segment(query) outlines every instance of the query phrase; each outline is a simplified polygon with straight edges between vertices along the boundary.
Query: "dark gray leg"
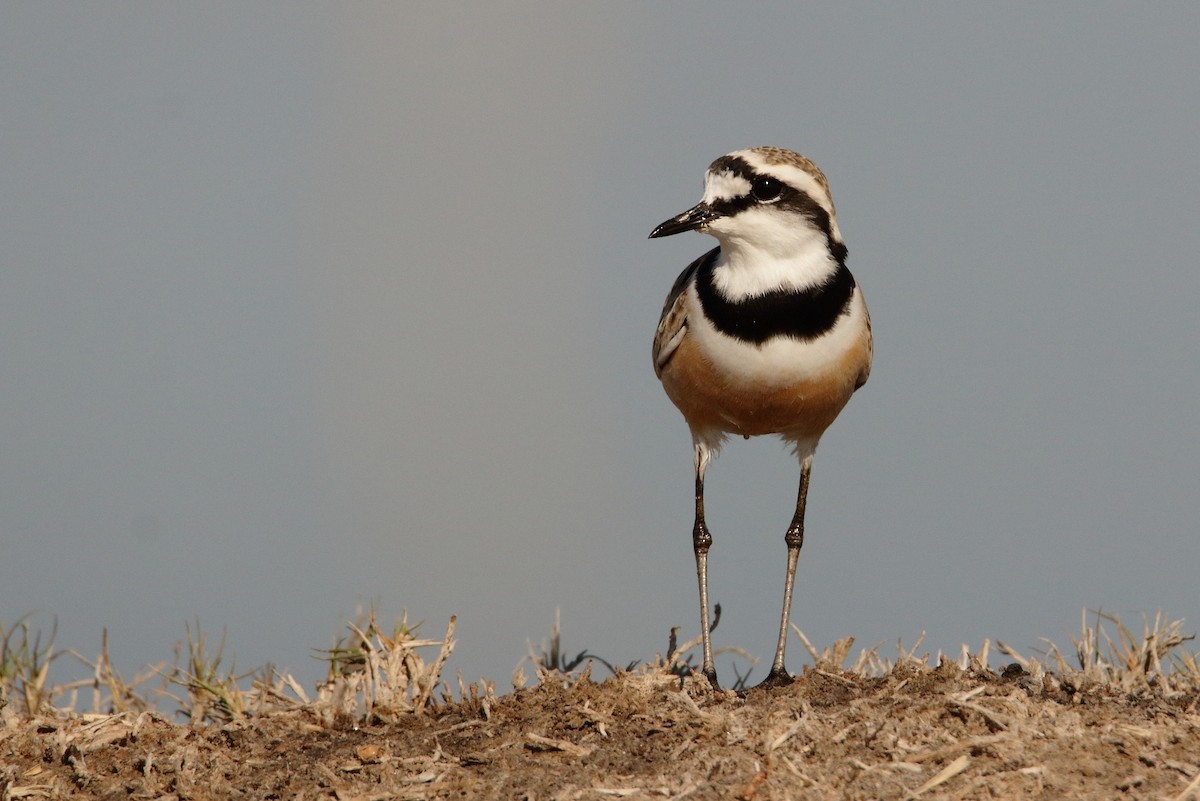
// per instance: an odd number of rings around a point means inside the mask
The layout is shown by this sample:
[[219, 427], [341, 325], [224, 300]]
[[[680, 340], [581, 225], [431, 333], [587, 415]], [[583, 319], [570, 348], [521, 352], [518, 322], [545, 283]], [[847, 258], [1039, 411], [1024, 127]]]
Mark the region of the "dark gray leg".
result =
[[800, 481], [796, 507], [794, 516], [785, 536], [785, 541], [788, 551], [784, 599], [780, 625], [780, 631], [775, 656], [769, 674], [759, 686], [764, 687], [782, 686], [792, 682], [793, 678], [785, 669], [785, 650], [788, 633], [794, 583], [799, 554], [804, 541], [804, 520], [806, 500], [813, 457], [811, 453], [802, 460]]

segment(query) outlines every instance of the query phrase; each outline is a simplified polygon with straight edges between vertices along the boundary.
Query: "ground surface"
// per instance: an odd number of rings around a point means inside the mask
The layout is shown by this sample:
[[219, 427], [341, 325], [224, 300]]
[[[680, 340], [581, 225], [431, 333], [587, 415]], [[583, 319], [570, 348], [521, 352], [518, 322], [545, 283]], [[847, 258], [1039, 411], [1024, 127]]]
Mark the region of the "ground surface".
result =
[[1145, 798], [1200, 801], [1200, 696], [1192, 692], [1118, 689], [1115, 685], [1008, 670], [1006, 674], [944, 662], [938, 668], [903, 663], [876, 679], [842, 671], [809, 669], [791, 686], [775, 690], [717, 694], [696, 678], [682, 680], [661, 670], [622, 675], [599, 683], [549, 674], [536, 689], [356, 724], [349, 717], [324, 721], [301, 709], [207, 725], [176, 724], [153, 712], [103, 716], [21, 718], [6, 709], [0, 719], [0, 798], [190, 799], [388, 799], [392, 798], [583, 799], [628, 798], [756, 799]]

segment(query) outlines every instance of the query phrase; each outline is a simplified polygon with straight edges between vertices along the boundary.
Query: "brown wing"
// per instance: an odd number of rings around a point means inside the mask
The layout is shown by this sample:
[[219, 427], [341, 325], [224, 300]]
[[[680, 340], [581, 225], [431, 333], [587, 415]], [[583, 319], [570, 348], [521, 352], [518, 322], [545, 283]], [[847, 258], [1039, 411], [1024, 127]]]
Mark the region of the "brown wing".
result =
[[656, 375], [661, 378], [662, 370], [669, 361], [686, 331], [687, 323], [686, 298], [686, 290], [694, 282], [697, 272], [704, 263], [715, 258], [720, 248], [715, 248], [690, 264], [678, 277], [667, 296], [654, 339], [652, 353]]

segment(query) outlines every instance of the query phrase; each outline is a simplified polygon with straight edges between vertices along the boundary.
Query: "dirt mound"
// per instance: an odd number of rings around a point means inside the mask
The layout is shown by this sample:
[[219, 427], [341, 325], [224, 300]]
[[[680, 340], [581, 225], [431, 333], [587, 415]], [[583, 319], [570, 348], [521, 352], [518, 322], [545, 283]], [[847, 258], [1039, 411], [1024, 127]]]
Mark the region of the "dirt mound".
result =
[[809, 668], [789, 687], [766, 691], [713, 693], [702, 679], [679, 677], [662, 668], [622, 674], [602, 682], [545, 672], [539, 686], [498, 697], [481, 697], [385, 719], [377, 713], [359, 724], [345, 714], [330, 720], [300, 708], [220, 723], [179, 725], [153, 712], [24, 718], [5, 710], [0, 720], [0, 798], [269, 799], [497, 798], [516, 799], [691, 798], [697, 799], [1120, 798], [1200, 799], [1200, 694], [1147, 684], [1132, 690], [1113, 684], [1020, 669], [995, 671], [945, 660], [935, 667], [907, 661], [874, 678], [857, 672]]

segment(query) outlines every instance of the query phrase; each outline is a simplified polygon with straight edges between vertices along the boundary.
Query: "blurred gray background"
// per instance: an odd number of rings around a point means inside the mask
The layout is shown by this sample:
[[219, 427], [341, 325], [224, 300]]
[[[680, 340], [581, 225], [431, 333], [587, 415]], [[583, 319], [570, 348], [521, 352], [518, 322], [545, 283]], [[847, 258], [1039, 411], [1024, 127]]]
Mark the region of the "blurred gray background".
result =
[[[1196, 413], [1200, 228], [1200, 6], [1097, 3], [755, 5], [649, 4], [168, 4], [2, 3], [0, 30], [0, 622], [59, 620], [59, 644], [94, 656], [105, 626], [116, 667], [127, 672], [166, 658], [195, 619], [243, 670], [270, 662], [310, 683], [323, 673], [313, 649], [328, 647], [358, 604], [374, 604], [387, 622], [406, 609], [432, 637], [457, 613], [459, 643], [450, 669], [501, 684], [561, 610], [566, 647], [625, 663], [665, 649], [670, 626], [696, 634], [689, 433], [651, 372], [649, 345], [663, 298], [679, 270], [714, 243], [698, 234], [648, 242], [650, 228], [698, 200], [704, 167], [729, 150], [768, 143], [803, 151], [829, 174], [854, 272], [866, 290], [878, 342], [873, 376], [824, 439], [815, 467], [793, 619], [819, 646], [852, 633], [861, 645], [926, 637], [929, 651], [1000, 638], [1029, 652], [1046, 636], [1066, 647], [1085, 607], [1118, 613], [1136, 628], [1159, 607], [1200, 624]], [[725, 607], [715, 644], [740, 646], [770, 661], [798, 466], [777, 440], [733, 441], [708, 473], [713, 599]], [[808, 659], [793, 639], [791, 668]]]

